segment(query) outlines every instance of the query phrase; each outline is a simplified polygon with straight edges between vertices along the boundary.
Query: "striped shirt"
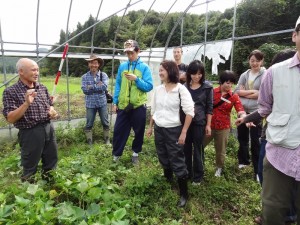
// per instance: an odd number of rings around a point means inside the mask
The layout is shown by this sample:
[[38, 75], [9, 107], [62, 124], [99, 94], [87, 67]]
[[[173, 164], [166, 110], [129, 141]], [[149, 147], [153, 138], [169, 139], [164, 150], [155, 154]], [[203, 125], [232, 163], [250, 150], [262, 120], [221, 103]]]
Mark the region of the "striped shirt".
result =
[[[298, 181], [300, 181], [300, 146], [292, 150], [278, 146], [272, 144], [268, 142], [266, 146], [266, 156], [269, 162], [278, 170], [286, 175], [294, 178]], [[264, 76], [263, 76], [258, 99], [259, 107], [258, 111], [261, 116], [265, 117], [271, 113], [273, 104], [273, 97], [272, 93], [273, 87], [273, 81], [272, 70], [268, 69]], [[299, 70], [299, 77], [300, 75], [300, 62], [296, 53], [289, 66], [289, 69], [293, 67], [298, 66]], [[299, 85], [298, 83], [294, 85]]]
[[94, 78], [94, 76], [90, 71], [85, 74], [82, 77], [81, 89], [85, 95], [85, 102], [86, 108], [99, 108], [107, 105], [107, 102], [105, 92], [107, 90], [108, 84], [108, 77], [106, 73], [102, 72], [102, 83], [100, 80], [100, 72], [99, 70]]
[[[34, 100], [30, 105], [21, 119], [14, 123], [14, 126], [19, 129], [24, 129], [31, 128], [39, 124], [44, 123], [50, 121], [50, 118], [48, 114], [49, 109], [52, 104], [47, 88], [43, 84], [35, 83], [35, 87], [37, 91], [37, 95]], [[13, 111], [20, 107], [25, 101], [25, 95], [29, 87], [20, 80], [18, 82], [11, 86], [5, 89], [3, 95], [3, 104], [4, 106], [3, 113], [4, 116], [6, 119], [9, 112]]]

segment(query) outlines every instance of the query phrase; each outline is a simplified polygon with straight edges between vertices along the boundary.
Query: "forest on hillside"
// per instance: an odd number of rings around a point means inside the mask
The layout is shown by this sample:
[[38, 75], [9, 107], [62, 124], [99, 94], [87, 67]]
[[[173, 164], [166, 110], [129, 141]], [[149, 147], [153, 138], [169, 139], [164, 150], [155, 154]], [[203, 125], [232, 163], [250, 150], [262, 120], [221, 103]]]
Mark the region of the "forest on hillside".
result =
[[[233, 69], [237, 74], [241, 74], [248, 66], [247, 59], [248, 54], [254, 49], [261, 49], [265, 54], [265, 66], [268, 66], [274, 54], [279, 50], [286, 48], [293, 48], [293, 44], [291, 40], [291, 32], [252, 38], [244, 38], [253, 35], [290, 29], [293, 29], [300, 12], [300, 0], [242, 0], [237, 6], [236, 17], [234, 50]], [[93, 52], [101, 54], [112, 54], [114, 44], [116, 49], [122, 49], [124, 41], [128, 39], [136, 39], [139, 43], [142, 50], [151, 47], [164, 47], [170, 33], [180, 16], [180, 12], [166, 14], [162, 12], [140, 10], [138, 11], [129, 11], [124, 18], [118, 16], [114, 16], [96, 25], [93, 44], [96, 48]], [[207, 16], [208, 20], [207, 27], [207, 42], [232, 38], [234, 18], [234, 8], [229, 8], [222, 13], [218, 11], [210, 11]], [[199, 15], [187, 13], [184, 18], [183, 23], [183, 45], [186, 45], [205, 42], [205, 28], [206, 14]], [[82, 48], [71, 47], [69, 51], [74, 52], [89, 53], [92, 39], [93, 28], [86, 31], [86, 32], [69, 42], [69, 46], [82, 46]], [[77, 28], [67, 35], [65, 31], [61, 30], [58, 44], [64, 43], [68, 39], [73, 37], [97, 22], [94, 17], [90, 15], [86, 22], [77, 24]], [[83, 72], [87, 69], [86, 62], [82, 59], [73, 59], [68, 62], [70, 76], [81, 76]], [[56, 73], [60, 63], [60, 59], [48, 58], [43, 66], [41, 71], [41, 75], [53, 75]], [[169, 47], [180, 45], [181, 35], [181, 28], [179, 24], [170, 40]], [[105, 60], [105, 65], [103, 70], [108, 72], [112, 70], [112, 60]], [[230, 68], [230, 59], [224, 64], [220, 64], [219, 70]], [[211, 67], [211, 61], [205, 60], [207, 69]], [[116, 30], [119, 29], [115, 44], [114, 42]], [[118, 63], [114, 63], [114, 71], [117, 71]], [[117, 50], [114, 54], [123, 53]]]

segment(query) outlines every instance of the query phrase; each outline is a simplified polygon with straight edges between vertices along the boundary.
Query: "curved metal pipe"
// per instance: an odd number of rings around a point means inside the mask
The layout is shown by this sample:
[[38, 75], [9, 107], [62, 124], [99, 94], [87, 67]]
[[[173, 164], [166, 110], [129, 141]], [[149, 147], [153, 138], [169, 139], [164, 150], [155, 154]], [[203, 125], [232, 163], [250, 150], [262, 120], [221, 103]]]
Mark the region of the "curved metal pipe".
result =
[[[92, 25], [82, 31], [66, 41], [61, 44], [60, 43], [57, 47], [46, 54], [38, 60], [36, 61], [38, 62], [42, 60], [50, 55], [56, 51], [67, 43], [71, 41], [84, 33], [88, 30], [92, 28], [97, 25], [103, 21], [104, 21], [110, 18], [127, 8], [127, 7], [124, 8], [114, 13], [107, 17], [102, 20], [96, 22]], [[1, 85], [0, 84], [0, 88], [6, 85], [11, 81], [17, 78], [19, 76], [17, 75]], [[130, 7], [134, 5], [143, 0], [139, 0], [133, 3], [128, 7]]]
[[[68, 30], [70, 17], [72, 6], [72, 4], [73, 0], [70, 0], [69, 12], [68, 14], [66, 30], [66, 43], [67, 41], [69, 36], [69, 32]], [[68, 59], [68, 54], [67, 52], [65, 60], [66, 62], [66, 71], [67, 87], [67, 92], [68, 94], [69, 92], [69, 76]], [[68, 121], [71, 121], [70, 106], [70, 98], [69, 93], [67, 96], [67, 107], [68, 105], [67, 111]]]
[[205, 28], [204, 43], [204, 47], [203, 58], [203, 62], [205, 65], [206, 51], [207, 35], [207, 31], [208, 27], [207, 29], [208, 25], [207, 27], [208, 19], [208, 1], [206, 1], [206, 11], [205, 24]]
[[142, 22], [140, 26], [135, 34], [135, 39], [137, 42], [137, 37], [144, 22], [147, 16], [152, 8], [152, 7], [156, 1], [157, 0], [154, 0], [151, 5], [144, 17]]
[[149, 48], [149, 52], [148, 63], [149, 64], [151, 57], [152, 52], [152, 48], [154, 41], [155, 38], [157, 34], [160, 27], [166, 18], [166, 17], [169, 13], [170, 11], [173, 7], [177, 1], [178, 0], [175, 0], [169, 9], [165, 14], [162, 20], [158, 26], [152, 38], [151, 43]]
[[236, 21], [236, 0], [235, 1], [234, 14], [233, 23], [232, 38], [232, 44], [231, 55], [230, 66], [230, 70], [234, 69], [233, 68], [233, 62], [234, 46], [235, 37]]
[[3, 66], [4, 80], [5, 84], [7, 82], [5, 82], [7, 78], [6, 77], [6, 67], [4, 53], [4, 46], [3, 48], [4, 42], [2, 38], [2, 33], [1, 22], [1, 18], [0, 20], [0, 41], [1, 45], [2, 61]]
[[180, 22], [187, 12], [197, 0], [193, 0], [190, 4], [181, 15], [178, 19], [171, 31], [169, 36], [168, 37], [168, 38], [165, 45], [164, 55], [163, 59], [165, 59], [166, 55], [166, 52], [171, 38], [175, 30]]
[[[91, 44], [91, 55], [93, 53], [94, 49], [94, 35], [96, 26], [94, 26], [92, 31]], [[103, 0], [101, 0], [98, 10], [96, 17], [96, 22], [98, 19], [98, 15], [99, 17], [100, 10], [102, 6]]]
[[38, 27], [39, 21], [39, 12], [40, 0], [38, 0], [37, 4], [37, 8], [36, 23], [36, 51], [37, 57], [36, 57], [38, 61], [39, 55], [39, 41], [38, 37], [39, 31], [39, 25]]

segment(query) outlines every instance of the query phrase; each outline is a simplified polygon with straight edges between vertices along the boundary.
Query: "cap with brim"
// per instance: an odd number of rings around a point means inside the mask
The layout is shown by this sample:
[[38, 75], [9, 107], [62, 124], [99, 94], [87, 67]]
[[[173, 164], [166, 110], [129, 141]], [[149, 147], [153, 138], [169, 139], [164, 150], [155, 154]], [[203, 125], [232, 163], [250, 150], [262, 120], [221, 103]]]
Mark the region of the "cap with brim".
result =
[[296, 22], [295, 29], [297, 28], [297, 27], [300, 23], [300, 15], [298, 19]]
[[124, 52], [131, 51], [133, 51], [137, 48], [139, 48], [138, 42], [134, 40], [127, 40], [124, 44]]
[[97, 60], [100, 65], [99, 67], [102, 67], [104, 63], [104, 60], [98, 56], [94, 54], [93, 54], [89, 57], [91, 58], [85, 59], [85, 60], [89, 62], [96, 60]]

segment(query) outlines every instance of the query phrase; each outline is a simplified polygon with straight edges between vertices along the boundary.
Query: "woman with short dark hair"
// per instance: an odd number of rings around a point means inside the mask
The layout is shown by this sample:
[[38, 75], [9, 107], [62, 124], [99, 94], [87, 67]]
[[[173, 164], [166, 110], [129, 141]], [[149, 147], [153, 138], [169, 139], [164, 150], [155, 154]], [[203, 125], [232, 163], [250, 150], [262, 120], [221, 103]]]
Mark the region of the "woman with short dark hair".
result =
[[243, 107], [237, 94], [232, 93], [232, 87], [235, 81], [235, 72], [227, 70], [222, 72], [219, 79], [220, 86], [213, 89], [213, 113], [211, 125], [211, 136], [205, 136], [204, 143], [204, 147], [207, 146], [214, 138], [214, 145], [216, 153], [216, 169], [215, 176], [220, 177], [223, 171], [224, 164], [225, 160], [227, 143], [231, 125], [230, 121], [232, 108], [234, 107], [239, 117], [245, 114]]

